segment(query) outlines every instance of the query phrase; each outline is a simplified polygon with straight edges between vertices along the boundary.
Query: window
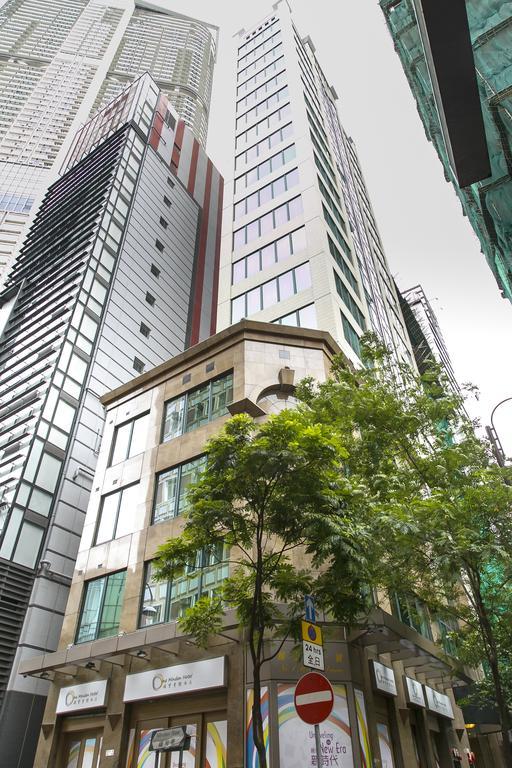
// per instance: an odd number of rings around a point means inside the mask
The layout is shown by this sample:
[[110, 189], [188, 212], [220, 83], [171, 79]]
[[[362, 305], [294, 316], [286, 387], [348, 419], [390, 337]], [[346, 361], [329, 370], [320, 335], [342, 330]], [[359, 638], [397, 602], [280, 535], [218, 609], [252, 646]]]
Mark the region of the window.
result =
[[291, 189], [299, 183], [298, 169], [294, 169], [281, 177], [263, 187], [234, 205], [234, 218], [236, 219], [249, 213], [260, 206], [264, 205], [285, 192]]
[[309, 263], [305, 263], [280, 275], [272, 280], [266, 282], [232, 300], [231, 305], [232, 323], [236, 323], [244, 317], [248, 317], [256, 313], [290, 297], [311, 286], [311, 279]]
[[351, 286], [358, 297], [360, 297], [360, 289], [356, 279], [351, 269], [340, 252], [338, 250], [329, 235], [327, 235], [328, 239], [329, 250], [336, 263]]
[[271, 243], [266, 245], [261, 249], [250, 254], [244, 258], [233, 263], [232, 282], [233, 285], [249, 277], [254, 274], [305, 250], [307, 246], [305, 228], [302, 227]]
[[412, 595], [405, 595], [394, 592], [391, 601], [392, 611], [399, 620], [419, 633], [428, 639], [432, 640], [432, 635], [429, 616], [427, 607], [424, 602]]
[[266, 111], [275, 107], [282, 101], [288, 98], [288, 85], [274, 93], [262, 101], [257, 105], [236, 119], [236, 127], [237, 129], [243, 125], [253, 120], [258, 116]]
[[137, 357], [134, 357], [133, 366], [134, 369], [141, 375], [144, 371], [145, 366], [144, 362]]
[[155, 304], [155, 297], [151, 294], [148, 292], [146, 292], [146, 297], [145, 295], [146, 302], [152, 306]]
[[366, 320], [361, 310], [338, 274], [334, 271], [335, 282], [336, 288], [338, 293], [361, 328], [365, 331], [366, 329]]
[[235, 193], [244, 189], [279, 169], [286, 163], [294, 159], [296, 155], [296, 149], [294, 143], [285, 149], [279, 152], [240, 176], [235, 181]]
[[344, 335], [346, 340], [359, 358], [361, 358], [361, 349], [360, 345], [359, 336], [351, 324], [342, 312], [340, 311], [342, 322]]
[[198, 480], [206, 461], [206, 456], [202, 456], [194, 460], [162, 472], [157, 477], [153, 521], [154, 525], [184, 513], [188, 507], [187, 492], [190, 485]]
[[163, 200], [164, 204], [169, 208], [171, 207], [171, 201], [168, 197], [164, 195]]
[[291, 220], [302, 213], [302, 200], [300, 195], [291, 200], [234, 232], [233, 237], [233, 249], [239, 248], [279, 227]]
[[137, 499], [139, 486], [138, 483], [102, 497], [101, 507], [95, 541], [95, 545], [121, 537], [136, 530], [136, 525], [137, 521], [136, 517]]
[[152, 562], [146, 564], [143, 596], [139, 626], [143, 627], [179, 619], [189, 607], [193, 606], [202, 596], [212, 597], [217, 593], [223, 582], [228, 575], [229, 567], [226, 561], [228, 555], [225, 546], [218, 544], [198, 552], [194, 562], [187, 567], [184, 574], [176, 578], [171, 582], [158, 582], [154, 580]]
[[151, 274], [157, 278], [159, 277], [161, 272], [159, 268], [154, 264], [151, 264], [151, 269], [150, 267]]
[[167, 177], [167, 184], [171, 187], [169, 188], [174, 188], [175, 184], [173, 180], [169, 177]]
[[268, 130], [275, 127], [283, 120], [291, 114], [291, 106], [289, 103], [284, 105], [250, 128], [246, 131], [238, 135], [236, 139], [236, 147], [238, 148], [248, 143], [256, 140], [258, 136], [265, 135]]
[[164, 246], [162, 242], [160, 240], [156, 239], [155, 244], [156, 248], [161, 252], [165, 251], [164, 250]]
[[145, 323], [141, 322], [140, 327], [140, 333], [146, 337], [149, 337], [150, 335], [150, 329]]
[[207, 423], [228, 413], [227, 406], [232, 401], [233, 391], [233, 376], [231, 371], [218, 378], [210, 381], [198, 388], [168, 402], [165, 408], [163, 436], [162, 441], [166, 442], [180, 435], [193, 430]]
[[169, 228], [168, 227], [168, 223], [165, 218], [161, 217], [160, 216], [159, 222], [160, 220], [160, 225], [165, 229]]
[[287, 315], [277, 319], [272, 322], [279, 324], [298, 327], [317, 329], [316, 309], [314, 304], [310, 304]]
[[146, 441], [149, 419], [149, 413], [147, 413], [118, 426], [115, 430], [110, 466], [114, 465], [144, 451], [146, 445]]
[[121, 571], [101, 578], [92, 580], [85, 583], [81, 613], [77, 629], [76, 642], [81, 643], [118, 634], [125, 583], [126, 571]]

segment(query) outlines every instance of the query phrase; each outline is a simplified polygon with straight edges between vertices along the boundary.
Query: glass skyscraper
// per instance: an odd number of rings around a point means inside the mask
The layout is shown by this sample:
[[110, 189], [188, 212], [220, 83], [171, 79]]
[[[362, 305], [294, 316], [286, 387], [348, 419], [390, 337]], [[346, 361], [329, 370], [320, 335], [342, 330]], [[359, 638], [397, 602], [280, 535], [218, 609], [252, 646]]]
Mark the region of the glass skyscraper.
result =
[[31, 767], [48, 684], [24, 678], [16, 672], [21, 660], [56, 649], [90, 494], [105, 417], [100, 396], [210, 335], [215, 328], [223, 180], [197, 140], [149, 75], [144, 75], [81, 128], [70, 150], [62, 177], [50, 186], [12, 269], [0, 302], [0, 742], [6, 766]]
[[217, 45], [217, 28], [173, 12], [158, 4], [134, 0], [8, 0], [0, 9], [0, 279], [22, 239], [30, 213], [46, 188], [57, 176], [75, 132], [87, 120], [145, 72], [149, 72], [203, 145], [206, 139], [213, 72]]

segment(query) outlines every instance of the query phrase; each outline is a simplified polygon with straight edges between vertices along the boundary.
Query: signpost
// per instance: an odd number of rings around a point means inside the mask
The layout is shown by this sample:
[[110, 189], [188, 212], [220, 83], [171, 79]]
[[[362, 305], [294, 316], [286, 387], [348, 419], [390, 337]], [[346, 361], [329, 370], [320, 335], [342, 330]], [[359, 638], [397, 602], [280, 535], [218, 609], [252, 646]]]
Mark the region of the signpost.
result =
[[320, 670], [324, 670], [324, 659], [322, 633], [321, 628], [316, 625], [306, 621], [301, 621], [303, 648], [303, 662], [304, 666]]
[[163, 729], [155, 730], [152, 735], [149, 750], [157, 753], [157, 767], [159, 763], [160, 752], [179, 752], [179, 765], [182, 766], [183, 756], [183, 752], [190, 747], [191, 739], [191, 734], [188, 726], [177, 726], [167, 729]]
[[305, 619], [306, 621], [314, 624], [316, 620], [315, 604], [314, 599], [311, 595], [304, 595], [304, 601]]
[[294, 699], [295, 709], [300, 719], [304, 722], [315, 727], [315, 739], [317, 758], [316, 764], [318, 768], [322, 765], [321, 742], [319, 724], [325, 721], [331, 713], [334, 705], [334, 692], [331, 684], [324, 675], [314, 672], [308, 672], [298, 682], [295, 690]]

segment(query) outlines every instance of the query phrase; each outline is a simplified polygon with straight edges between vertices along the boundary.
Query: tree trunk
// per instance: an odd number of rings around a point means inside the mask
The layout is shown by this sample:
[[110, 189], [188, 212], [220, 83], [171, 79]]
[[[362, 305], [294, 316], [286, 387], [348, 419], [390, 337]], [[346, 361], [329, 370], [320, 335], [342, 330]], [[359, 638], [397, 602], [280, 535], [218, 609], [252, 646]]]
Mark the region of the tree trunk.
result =
[[512, 742], [510, 738], [509, 732], [512, 725], [510, 713], [508, 709], [502, 687], [501, 678], [496, 658], [489, 659], [489, 661], [495, 689], [496, 701], [500, 718], [501, 729], [503, 741], [503, 749], [504, 763], [507, 768], [512, 768]]
[[253, 737], [259, 760], [259, 768], [267, 768], [266, 751], [265, 746], [263, 724], [263, 720], [261, 708], [261, 687], [260, 664], [258, 660], [253, 660], [253, 686], [254, 694], [252, 710]]
[[499, 713], [503, 744], [504, 765], [508, 768], [512, 768], [512, 743], [509, 733], [512, 723], [510, 714], [504, 693], [498, 659], [498, 653], [492, 624], [489, 618], [482, 594], [478, 574], [468, 574], [472, 585], [475, 605], [482, 634], [487, 651], [487, 658], [492, 676], [497, 707]]

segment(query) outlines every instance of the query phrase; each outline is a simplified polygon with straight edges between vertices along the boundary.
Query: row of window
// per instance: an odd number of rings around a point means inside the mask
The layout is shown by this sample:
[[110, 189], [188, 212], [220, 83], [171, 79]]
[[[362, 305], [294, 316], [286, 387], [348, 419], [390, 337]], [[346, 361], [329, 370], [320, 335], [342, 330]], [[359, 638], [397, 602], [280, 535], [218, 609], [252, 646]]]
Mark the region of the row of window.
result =
[[[231, 402], [233, 390], [233, 373], [229, 372], [171, 400], [165, 406], [162, 436], [162, 442], [167, 442], [172, 439], [196, 428], [207, 422], [227, 414], [227, 405]], [[149, 412], [118, 426], [115, 430], [109, 464], [114, 465], [144, 451], [147, 443], [147, 433], [149, 421]], [[49, 477], [48, 467], [44, 470]]]
[[277, 45], [281, 40], [281, 34], [279, 30], [278, 31], [251, 51], [238, 59], [238, 67], [239, 69], [260, 58], [265, 52], [269, 51]]
[[283, 70], [271, 78], [266, 82], [259, 86], [253, 91], [237, 101], [236, 107], [237, 111], [244, 109], [256, 103], [285, 80], [285, 70]]
[[317, 329], [317, 323], [316, 310], [314, 304], [310, 304], [275, 320], [274, 323], [290, 326]]
[[307, 262], [282, 274], [233, 299], [231, 303], [231, 320], [233, 324], [243, 318], [247, 317], [287, 299], [303, 290], [311, 287], [311, 275], [309, 265]]
[[292, 144], [240, 176], [235, 179], [234, 191], [237, 193], [267, 176], [295, 158], [296, 154], [296, 149], [295, 144]]
[[[157, 475], [151, 524], [157, 524], [183, 514], [188, 506], [187, 492], [190, 485], [197, 481], [206, 461], [206, 457], [202, 456], [193, 460], [166, 470]], [[94, 541], [94, 545], [98, 545], [126, 535], [136, 530], [138, 517], [137, 510], [138, 496], [140, 487], [137, 483], [106, 495], [102, 498]]]
[[239, 81], [260, 70], [266, 63], [282, 55], [282, 43], [280, 42], [271, 49], [271, 50], [264, 53], [257, 59], [238, 72], [237, 79]]
[[237, 87], [237, 95], [239, 96], [248, 92], [250, 88], [257, 85], [260, 82], [268, 77], [279, 69], [284, 69], [284, 57], [280, 56], [279, 58], [274, 57], [270, 64], [269, 64]]
[[305, 250], [307, 246], [306, 238], [305, 227], [301, 227], [241, 259], [233, 263], [232, 272], [232, 285], [237, 284], [248, 277], [272, 266], [276, 263], [283, 261], [290, 257]]
[[236, 148], [243, 146], [257, 139], [257, 137], [266, 134], [268, 130], [279, 124], [283, 120], [290, 115], [291, 111], [290, 103], [287, 103], [271, 114], [264, 119], [260, 121], [249, 129], [239, 135], [236, 139]]
[[243, 165], [256, 160], [259, 156], [275, 146], [289, 138], [293, 133], [293, 123], [289, 123], [281, 128], [280, 128], [269, 135], [259, 142], [240, 154], [235, 159], [235, 170]]
[[[228, 575], [229, 567], [227, 560], [228, 550], [220, 544], [199, 551], [184, 573], [170, 582], [159, 582], [155, 580], [152, 562], [146, 562], [139, 617], [139, 628], [179, 619], [189, 607], [193, 606], [201, 597], [214, 597]], [[124, 597], [126, 574], [125, 570], [85, 582], [82, 604], [76, 635], [76, 643], [84, 643], [118, 634]]]
[[360, 289], [356, 278], [340, 252], [339, 252], [329, 235], [327, 235], [328, 238], [329, 250], [337, 265], [355, 292], [358, 297], [360, 297]]
[[166, 442], [185, 433], [193, 430], [207, 423], [228, 413], [227, 406], [231, 403], [233, 395], [233, 376], [231, 372], [206, 383], [195, 389], [169, 401], [165, 406], [162, 442]]
[[349, 246], [337, 226], [335, 221], [323, 203], [322, 204], [323, 215], [326, 222], [329, 226], [337, 242], [341, 247], [343, 251], [347, 256], [352, 264], [353, 262], [353, 257]]
[[238, 55], [241, 56], [251, 51], [263, 41], [274, 35], [278, 28], [278, 23], [276, 19], [272, 24], [265, 26], [263, 30], [259, 32], [238, 48]]
[[265, 99], [257, 105], [236, 119], [236, 126], [237, 130], [248, 123], [252, 122], [255, 118], [267, 111], [275, 107], [288, 98], [289, 92], [288, 86], [284, 86], [284, 87]]
[[337, 273], [335, 271], [334, 273], [336, 288], [339, 295], [342, 299], [359, 325], [364, 330], [366, 330], [366, 323], [364, 315], [351, 295], [349, 291]]
[[268, 203], [280, 195], [296, 186], [299, 182], [299, 176], [298, 169], [296, 168], [270, 183], [238, 202], [234, 206], [234, 219], [240, 218], [252, 212], [258, 208]]
[[234, 231], [233, 236], [233, 249], [240, 248], [290, 221], [300, 215], [303, 211], [302, 199], [299, 195], [270, 212], [239, 229]]
[[320, 190], [324, 198], [329, 205], [330, 209], [336, 220], [344, 232], [346, 232], [346, 224], [341, 214], [335, 204], [335, 199], [338, 204], [341, 208], [341, 200], [337, 194], [334, 195], [334, 198], [330, 195], [325, 186], [318, 175], [317, 178]]
[[359, 336], [351, 324], [340, 309], [340, 313], [342, 321], [343, 330], [345, 338], [353, 350], [360, 359], [361, 357], [361, 349], [360, 345]]

